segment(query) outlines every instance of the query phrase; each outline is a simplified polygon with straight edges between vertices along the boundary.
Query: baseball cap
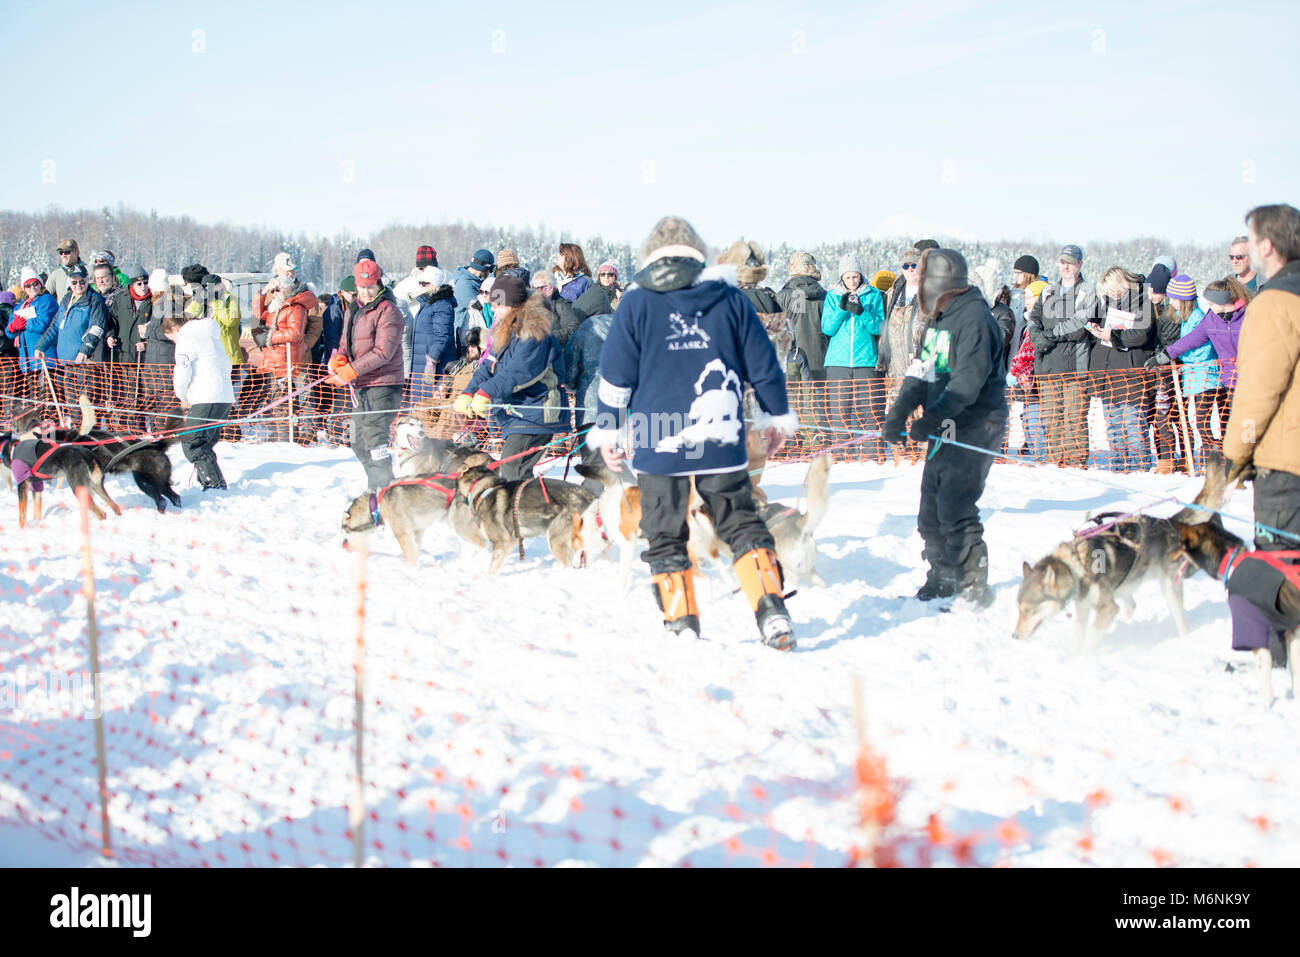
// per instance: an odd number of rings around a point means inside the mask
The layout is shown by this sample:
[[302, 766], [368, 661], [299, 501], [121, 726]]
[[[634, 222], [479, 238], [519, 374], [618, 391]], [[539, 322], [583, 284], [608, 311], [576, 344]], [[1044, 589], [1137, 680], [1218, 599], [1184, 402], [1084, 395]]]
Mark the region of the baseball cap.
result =
[[71, 252], [78, 251], [78, 245], [73, 239], [67, 238], [60, 241], [57, 247], [59, 252]]
[[279, 252], [274, 259], [273, 270], [280, 270], [284, 271], [291, 270], [296, 270], [296, 264], [291, 255], [286, 252]]
[[1076, 264], [1081, 264], [1083, 257], [1083, 252], [1078, 245], [1068, 244], [1061, 249], [1058, 259]]
[[355, 264], [353, 276], [357, 287], [374, 287], [380, 285], [381, 275], [379, 267], [373, 260], [365, 259]]

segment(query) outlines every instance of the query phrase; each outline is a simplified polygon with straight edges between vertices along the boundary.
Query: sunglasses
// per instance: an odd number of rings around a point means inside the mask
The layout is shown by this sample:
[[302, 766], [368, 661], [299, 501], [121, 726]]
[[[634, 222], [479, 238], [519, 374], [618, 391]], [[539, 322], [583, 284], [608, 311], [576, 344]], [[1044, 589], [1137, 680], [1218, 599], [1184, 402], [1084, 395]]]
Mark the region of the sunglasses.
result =
[[606, 271], [607, 272], [602, 272], [598, 273], [598, 277], [614, 277], [618, 274], [615, 273]]
[[145, 286], [148, 284], [148, 280], [146, 278], [134, 279], [132, 285], [138, 285]]
[[42, 284], [37, 280], [31, 280], [26, 283], [22, 284], [24, 289], [32, 289], [39, 288]]
[[84, 286], [88, 285], [88, 280], [84, 279], [69, 279], [69, 286]]
[[1233, 261], [1247, 260], [1250, 257], [1247, 255], [1242, 255], [1230, 254], [1228, 258]]
[[67, 250], [61, 249], [57, 251], [61, 255], [72, 255], [74, 252], [74, 250]]
[[917, 269], [917, 264], [913, 263], [906, 263], [901, 266], [904, 271]]

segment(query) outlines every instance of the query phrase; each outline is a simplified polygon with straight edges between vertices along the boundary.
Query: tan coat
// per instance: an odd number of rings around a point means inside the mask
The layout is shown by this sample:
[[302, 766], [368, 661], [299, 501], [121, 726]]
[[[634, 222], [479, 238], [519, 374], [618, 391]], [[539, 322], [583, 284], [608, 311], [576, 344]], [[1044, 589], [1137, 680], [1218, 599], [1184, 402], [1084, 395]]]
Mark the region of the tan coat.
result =
[[1288, 263], [1250, 303], [1243, 322], [1238, 345], [1238, 373], [1229, 422], [1224, 435], [1224, 454], [1235, 463], [1251, 462], [1258, 467], [1280, 470], [1300, 476], [1300, 261]]

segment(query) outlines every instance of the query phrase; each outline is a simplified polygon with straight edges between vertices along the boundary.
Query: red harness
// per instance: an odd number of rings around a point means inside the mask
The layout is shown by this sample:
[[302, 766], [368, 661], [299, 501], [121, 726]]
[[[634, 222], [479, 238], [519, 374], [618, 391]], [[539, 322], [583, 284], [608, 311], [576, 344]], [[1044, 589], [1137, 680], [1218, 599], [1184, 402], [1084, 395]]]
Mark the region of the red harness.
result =
[[401, 485], [419, 485], [439, 491], [446, 495], [448, 507], [457, 492], [454, 486], [450, 488], [433, 480], [456, 477], [447, 473], [428, 476], [414, 477], [396, 480], [380, 489], [377, 493], [372, 493], [370, 497], [370, 510], [372, 519], [376, 526], [382, 524], [379, 515], [379, 509], [383, 497], [391, 488]]
[[1300, 550], [1285, 550], [1273, 551], [1260, 549], [1250, 550], [1240, 547], [1225, 554], [1219, 566], [1217, 578], [1226, 585], [1227, 580], [1238, 565], [1244, 560], [1250, 558], [1262, 561], [1276, 569], [1296, 588], [1300, 590], [1300, 564], [1291, 564], [1283, 559], [1300, 559]]

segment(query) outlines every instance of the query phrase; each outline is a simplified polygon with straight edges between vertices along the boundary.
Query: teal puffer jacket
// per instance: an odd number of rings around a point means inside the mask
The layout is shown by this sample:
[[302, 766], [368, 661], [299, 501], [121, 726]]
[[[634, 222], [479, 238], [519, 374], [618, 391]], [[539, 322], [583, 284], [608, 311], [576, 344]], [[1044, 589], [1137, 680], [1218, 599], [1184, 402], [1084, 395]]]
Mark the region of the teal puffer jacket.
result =
[[857, 316], [840, 306], [846, 290], [838, 282], [824, 300], [821, 321], [822, 332], [831, 338], [823, 361], [826, 367], [873, 368], [877, 365], [877, 337], [885, 321], [885, 300], [882, 292], [871, 286], [860, 286], [857, 292], [863, 311]]

